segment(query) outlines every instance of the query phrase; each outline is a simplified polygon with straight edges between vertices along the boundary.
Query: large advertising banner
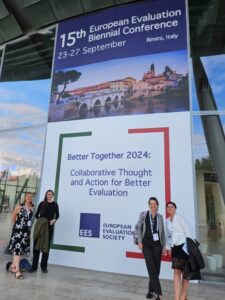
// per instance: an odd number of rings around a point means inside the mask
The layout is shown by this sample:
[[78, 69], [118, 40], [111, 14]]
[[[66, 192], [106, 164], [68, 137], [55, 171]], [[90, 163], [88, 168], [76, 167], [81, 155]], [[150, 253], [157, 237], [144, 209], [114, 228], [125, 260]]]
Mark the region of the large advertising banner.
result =
[[[44, 163], [41, 190], [42, 196], [49, 187], [55, 189], [55, 198], [60, 208], [60, 218], [56, 223], [50, 259], [52, 263], [112, 272], [143, 275], [147, 274], [142, 254], [133, 243], [132, 233], [140, 212], [148, 209], [147, 203], [150, 196], [156, 196], [160, 202], [159, 211], [166, 217], [165, 208], [166, 202], [172, 200], [177, 203], [180, 213], [184, 215], [188, 208], [187, 220], [194, 232], [194, 210], [190, 122], [188, 84], [186, 21], [185, 1], [177, 0], [162, 0], [158, 1], [145, 1], [106, 10], [64, 22], [59, 25], [56, 45]], [[171, 278], [169, 257], [163, 257], [161, 276], [165, 278]]]

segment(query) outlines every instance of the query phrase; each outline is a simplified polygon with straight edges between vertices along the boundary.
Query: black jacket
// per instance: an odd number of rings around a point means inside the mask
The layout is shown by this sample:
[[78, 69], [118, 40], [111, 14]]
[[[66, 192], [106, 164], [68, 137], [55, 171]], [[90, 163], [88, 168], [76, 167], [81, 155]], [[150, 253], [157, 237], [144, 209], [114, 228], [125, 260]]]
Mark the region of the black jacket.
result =
[[192, 238], [187, 238], [186, 240], [187, 244], [187, 248], [189, 255], [189, 259], [188, 259], [191, 266], [192, 271], [193, 271], [197, 269], [203, 269], [205, 266], [204, 260], [202, 256], [201, 252], [199, 248], [199, 242], [195, 240], [190, 239]]
[[201, 274], [200, 270], [204, 268], [205, 266], [204, 260], [200, 251], [199, 246], [199, 242], [195, 241], [197, 240], [192, 240], [191, 238], [187, 238], [186, 240], [187, 244], [187, 248], [189, 255], [188, 259], [186, 263], [184, 274], [184, 278], [188, 280], [194, 280], [201, 279]]

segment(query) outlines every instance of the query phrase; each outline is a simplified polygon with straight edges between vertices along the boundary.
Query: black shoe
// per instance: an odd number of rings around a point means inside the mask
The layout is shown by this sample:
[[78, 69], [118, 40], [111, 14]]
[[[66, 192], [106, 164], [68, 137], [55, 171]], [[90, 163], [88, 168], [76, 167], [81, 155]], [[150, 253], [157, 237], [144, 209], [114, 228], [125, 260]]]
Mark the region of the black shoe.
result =
[[154, 299], [157, 300], [161, 300], [163, 299], [159, 296], [161, 295], [156, 295], [158, 296]]
[[48, 273], [48, 270], [46, 269], [42, 269], [42, 273]]
[[10, 271], [10, 268], [12, 264], [12, 262], [7, 262], [6, 265], [6, 271]]
[[149, 299], [153, 298], [153, 294], [154, 293], [148, 292], [146, 296], [147, 299]]
[[33, 273], [37, 271], [37, 269], [33, 268], [32, 268], [27, 272], [32, 273]]

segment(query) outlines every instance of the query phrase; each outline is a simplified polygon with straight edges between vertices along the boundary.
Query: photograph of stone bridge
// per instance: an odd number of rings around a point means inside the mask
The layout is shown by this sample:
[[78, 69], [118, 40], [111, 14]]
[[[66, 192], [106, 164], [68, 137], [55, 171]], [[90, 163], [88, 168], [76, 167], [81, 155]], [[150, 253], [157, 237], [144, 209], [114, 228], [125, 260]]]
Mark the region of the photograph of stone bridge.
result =
[[[183, 73], [177, 72], [173, 61], [169, 60], [167, 64], [160, 68], [163, 70], [157, 74], [156, 70], [159, 63], [146, 63], [151, 60], [154, 61], [154, 54], [146, 58], [145, 69], [141, 70], [140, 79], [136, 78], [136, 73], [135, 73], [123, 78], [112, 80], [106, 80], [113, 74], [104, 73], [102, 78], [106, 81], [90, 85], [72, 88], [73, 84], [78, 84], [80, 79], [85, 73], [81, 67], [70, 70], [63, 70], [57, 71], [53, 74], [52, 87], [52, 92], [49, 111], [49, 122], [63, 121], [81, 119], [123, 115], [152, 113], [161, 112], [169, 112], [184, 111], [189, 109], [188, 80], [187, 72]], [[114, 64], [120, 64], [123, 59], [118, 60], [114, 60]], [[135, 67], [135, 61], [132, 57], [132, 62]], [[138, 66], [139, 56], [136, 58]], [[126, 62], [126, 66], [129, 61], [129, 57]], [[115, 77], [121, 74], [114, 74]], [[99, 64], [95, 64], [97, 69]], [[96, 83], [100, 78], [96, 78]], [[174, 54], [174, 60], [177, 56]]]

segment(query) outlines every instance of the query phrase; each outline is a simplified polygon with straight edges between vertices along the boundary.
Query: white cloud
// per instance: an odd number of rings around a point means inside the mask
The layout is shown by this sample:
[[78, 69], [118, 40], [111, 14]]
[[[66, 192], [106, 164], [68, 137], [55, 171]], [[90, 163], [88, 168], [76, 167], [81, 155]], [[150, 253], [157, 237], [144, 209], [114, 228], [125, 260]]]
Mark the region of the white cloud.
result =
[[0, 154], [0, 158], [1, 170], [8, 169], [10, 170], [10, 174], [19, 176], [20, 175], [30, 175], [36, 173], [40, 173], [42, 162], [41, 163], [42, 155], [40, 155], [40, 157], [30, 155], [27, 153], [15, 155], [14, 153], [9, 153], [1, 150]]
[[15, 101], [15, 99], [19, 99], [22, 100], [26, 98], [25, 93], [17, 91], [13, 91], [12, 89], [8, 89], [4, 87], [0, 87], [0, 97], [1, 101], [6, 101], [4, 100], [8, 101], [12, 100]]
[[46, 122], [47, 122], [47, 112], [37, 107], [30, 105], [25, 104], [9, 103], [0, 103], [0, 108], [2, 117], [0, 119], [0, 126], [2, 129], [9, 128], [14, 128], [23, 126], [27, 124], [29, 125], [42, 124]]
[[14, 155], [16, 155], [27, 153], [39, 155], [40, 151], [42, 152], [44, 147], [46, 128], [44, 127], [40, 127], [38, 128], [34, 128], [22, 130], [17, 130], [2, 132], [0, 138], [0, 150], [9, 153], [14, 153]]
[[46, 129], [44, 125], [42, 127], [23, 130], [17, 130], [2, 132], [0, 138], [0, 162], [1, 170], [5, 169], [9, 169], [12, 175], [24, 174], [29, 175], [34, 173], [34, 172], [39, 174], [41, 168], [44, 148], [45, 136]]
[[194, 159], [200, 159], [204, 157], [208, 157], [208, 151], [204, 135], [196, 134], [198, 135], [193, 135], [193, 153]]

